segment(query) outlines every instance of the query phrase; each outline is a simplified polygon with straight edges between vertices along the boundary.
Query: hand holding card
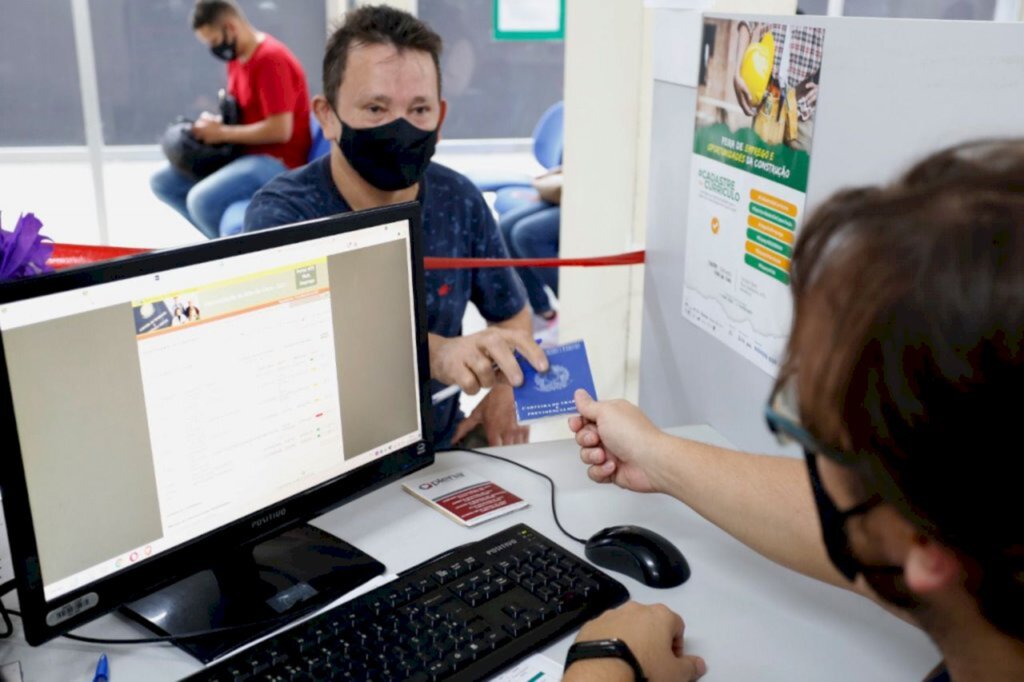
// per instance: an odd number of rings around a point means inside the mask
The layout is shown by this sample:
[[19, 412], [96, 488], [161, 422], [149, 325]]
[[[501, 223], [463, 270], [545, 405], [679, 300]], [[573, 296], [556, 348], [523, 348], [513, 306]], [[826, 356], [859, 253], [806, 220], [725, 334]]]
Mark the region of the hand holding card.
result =
[[573, 396], [577, 389], [584, 389], [597, 399], [584, 341], [580, 340], [545, 350], [550, 366], [548, 372], [538, 372], [523, 358], [517, 358], [525, 379], [521, 385], [513, 389], [518, 422], [523, 423], [557, 416], [577, 414]]

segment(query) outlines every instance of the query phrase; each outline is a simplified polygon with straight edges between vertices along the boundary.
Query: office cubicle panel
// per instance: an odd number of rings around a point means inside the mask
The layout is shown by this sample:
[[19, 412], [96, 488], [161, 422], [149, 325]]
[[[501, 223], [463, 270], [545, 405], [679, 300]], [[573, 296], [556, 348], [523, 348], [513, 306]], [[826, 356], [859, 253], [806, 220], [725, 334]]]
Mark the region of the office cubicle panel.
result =
[[[890, 181], [920, 156], [957, 142], [980, 137], [1023, 135], [1020, 107], [1024, 72], [1024, 23], [1012, 23], [786, 17], [787, 21], [826, 28], [807, 194], [808, 212], [842, 186]], [[679, 38], [691, 41], [694, 55], [699, 52], [700, 18], [695, 12], [657, 9], [655, 41], [651, 166], [639, 394], [640, 404], [658, 425], [709, 423], [740, 448], [769, 452], [780, 451], [764, 425], [762, 412], [773, 378], [681, 315], [686, 247], [686, 222], [696, 99], [697, 59], [680, 65]]]

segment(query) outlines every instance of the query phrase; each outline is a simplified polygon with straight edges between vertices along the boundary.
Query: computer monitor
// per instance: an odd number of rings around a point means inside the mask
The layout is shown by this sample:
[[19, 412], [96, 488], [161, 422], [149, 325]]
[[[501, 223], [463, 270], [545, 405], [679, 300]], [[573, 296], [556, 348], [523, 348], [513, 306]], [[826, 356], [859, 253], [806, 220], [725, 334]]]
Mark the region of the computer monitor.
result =
[[27, 641], [37, 645], [127, 603], [134, 615], [171, 634], [255, 623], [182, 645], [205, 661], [275, 626], [273, 622], [333, 599], [385, 569], [379, 562], [304, 522], [433, 461], [419, 206], [407, 204], [335, 217], [98, 264], [0, 286], [0, 436], [3, 440], [2, 493]]

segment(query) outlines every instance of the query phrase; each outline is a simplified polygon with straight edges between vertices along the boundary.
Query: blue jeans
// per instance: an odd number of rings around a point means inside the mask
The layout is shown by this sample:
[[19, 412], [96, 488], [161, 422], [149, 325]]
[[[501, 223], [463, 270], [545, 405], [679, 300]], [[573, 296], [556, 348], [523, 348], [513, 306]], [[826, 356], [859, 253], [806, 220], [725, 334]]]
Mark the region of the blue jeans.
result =
[[[560, 207], [546, 202], [537, 202], [511, 210], [499, 218], [499, 226], [511, 255], [516, 258], [549, 258], [558, 256], [560, 220]], [[558, 268], [515, 268], [523, 282], [533, 311], [538, 314], [550, 311], [551, 307], [547, 294], [544, 289], [545, 284], [557, 295], [558, 289]]]
[[151, 177], [150, 184], [154, 193], [159, 199], [173, 208], [208, 238], [219, 238], [220, 220], [227, 207], [236, 201], [249, 199], [265, 184], [287, 168], [279, 159], [265, 155], [247, 154], [233, 161], [214, 173], [198, 181], [190, 179], [169, 165], [158, 171]]

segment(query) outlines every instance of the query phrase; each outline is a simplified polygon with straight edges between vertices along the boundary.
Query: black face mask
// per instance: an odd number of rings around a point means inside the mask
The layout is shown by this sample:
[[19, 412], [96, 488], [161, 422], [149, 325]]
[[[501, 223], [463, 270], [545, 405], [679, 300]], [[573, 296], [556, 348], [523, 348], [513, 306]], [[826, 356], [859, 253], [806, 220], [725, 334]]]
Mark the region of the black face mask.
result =
[[210, 51], [215, 57], [224, 61], [233, 61], [237, 56], [237, 38], [228, 42], [226, 28], [222, 28], [222, 41], [218, 44], [210, 47]]
[[[882, 498], [877, 495], [845, 511], [840, 511], [825, 490], [822, 484], [815, 454], [805, 449], [805, 457], [827, 552], [832, 563], [847, 580], [853, 582], [860, 573], [871, 585], [888, 581], [877, 580], [878, 576], [902, 576], [903, 568], [898, 566], [876, 566], [863, 564], [853, 553], [845, 528], [847, 520], [851, 517], [864, 514], [882, 502]], [[882, 595], [887, 600], [893, 595]]]
[[342, 127], [342, 132], [337, 142], [345, 158], [355, 171], [372, 186], [384, 191], [396, 191], [408, 188], [420, 180], [435, 150], [439, 130], [423, 130], [414, 126], [402, 117], [387, 124], [371, 128], [356, 129], [344, 123], [335, 112]]

